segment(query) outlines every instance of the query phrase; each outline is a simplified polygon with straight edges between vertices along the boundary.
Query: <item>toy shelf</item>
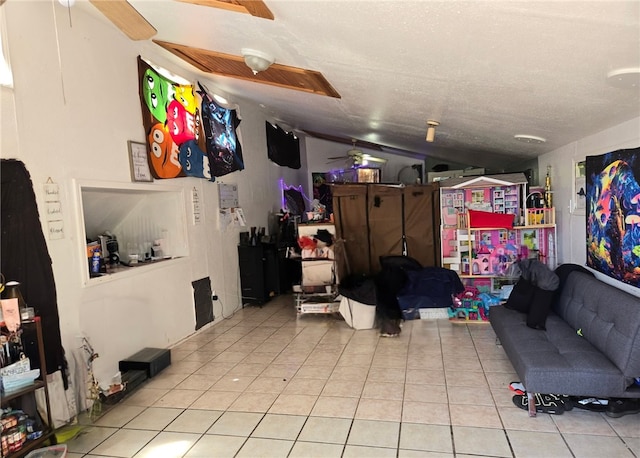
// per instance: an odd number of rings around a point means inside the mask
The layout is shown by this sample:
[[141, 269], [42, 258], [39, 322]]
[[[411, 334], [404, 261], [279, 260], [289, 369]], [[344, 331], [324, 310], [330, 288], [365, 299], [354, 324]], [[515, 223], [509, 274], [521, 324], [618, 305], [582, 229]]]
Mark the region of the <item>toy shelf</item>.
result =
[[[454, 178], [440, 181], [441, 249], [440, 266], [455, 271], [466, 287], [477, 289], [481, 293], [499, 295], [517, 280], [509, 276], [511, 266], [521, 259], [538, 259], [554, 270], [556, 262], [556, 229], [554, 208], [526, 208], [527, 182], [524, 174], [510, 174]], [[479, 314], [478, 307], [480, 300], [475, 305], [470, 302], [470, 307], [458, 307], [464, 318], [451, 317], [452, 321], [458, 318], [463, 322], [483, 321], [468, 318], [468, 314], [476, 318]]]

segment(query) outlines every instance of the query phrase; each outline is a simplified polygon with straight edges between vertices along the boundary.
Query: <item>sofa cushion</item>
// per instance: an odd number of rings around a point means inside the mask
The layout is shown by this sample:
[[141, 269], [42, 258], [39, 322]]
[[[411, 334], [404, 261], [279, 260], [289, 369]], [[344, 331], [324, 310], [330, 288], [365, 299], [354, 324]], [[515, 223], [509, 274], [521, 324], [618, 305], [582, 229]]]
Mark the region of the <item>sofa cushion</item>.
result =
[[640, 374], [640, 298], [605, 283], [592, 276], [576, 271], [568, 276], [557, 301], [554, 305], [554, 310], [573, 330], [580, 330], [585, 339], [615, 364], [627, 376], [629, 382]]
[[510, 310], [502, 306], [491, 307], [490, 321], [495, 332], [519, 377], [527, 390], [533, 392], [573, 395], [578, 396], [622, 396], [627, 386], [624, 376], [614, 364], [586, 339], [578, 335], [575, 330], [553, 312], [548, 316], [546, 322], [546, 331], [534, 330], [526, 325], [527, 316], [514, 310]]

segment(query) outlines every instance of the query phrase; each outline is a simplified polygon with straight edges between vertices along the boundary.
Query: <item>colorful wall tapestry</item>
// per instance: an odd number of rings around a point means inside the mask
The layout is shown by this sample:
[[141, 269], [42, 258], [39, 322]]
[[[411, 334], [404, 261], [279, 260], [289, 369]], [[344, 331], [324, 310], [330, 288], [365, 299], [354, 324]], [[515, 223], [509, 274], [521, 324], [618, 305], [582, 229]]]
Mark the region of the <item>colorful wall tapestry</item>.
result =
[[216, 176], [221, 176], [244, 168], [240, 143], [237, 138], [236, 131], [240, 121], [236, 111], [220, 107], [199, 83], [197, 93], [192, 85], [178, 83], [159, 73], [140, 57], [138, 57], [139, 91], [151, 174], [158, 179], [167, 179], [185, 176], [191, 176], [214, 181]]
[[202, 122], [204, 130], [204, 142], [213, 176], [222, 176], [232, 172], [245, 169], [242, 154], [242, 148], [237, 136], [237, 129], [240, 123], [236, 110], [227, 109], [217, 104], [211, 95], [210, 95], [199, 82], [197, 94], [201, 97]]
[[640, 148], [617, 151], [598, 156], [586, 157], [587, 193], [586, 199], [587, 211], [587, 265], [613, 278], [640, 288], [640, 184]]

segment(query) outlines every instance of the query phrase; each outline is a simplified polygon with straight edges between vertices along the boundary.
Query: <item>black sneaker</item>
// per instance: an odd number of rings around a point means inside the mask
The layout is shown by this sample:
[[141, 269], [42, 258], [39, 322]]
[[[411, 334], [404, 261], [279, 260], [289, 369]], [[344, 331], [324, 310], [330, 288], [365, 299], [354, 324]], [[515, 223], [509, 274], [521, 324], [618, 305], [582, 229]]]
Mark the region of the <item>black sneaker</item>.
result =
[[634, 399], [621, 398], [610, 400], [606, 411], [606, 415], [610, 417], [617, 418], [630, 414], [635, 414], [640, 413], [640, 399]]

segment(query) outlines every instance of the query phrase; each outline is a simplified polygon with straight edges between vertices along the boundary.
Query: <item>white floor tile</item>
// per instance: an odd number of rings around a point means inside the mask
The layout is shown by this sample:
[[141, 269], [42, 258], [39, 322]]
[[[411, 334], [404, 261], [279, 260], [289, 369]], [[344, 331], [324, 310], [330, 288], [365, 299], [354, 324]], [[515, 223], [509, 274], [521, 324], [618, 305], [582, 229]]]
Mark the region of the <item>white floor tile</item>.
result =
[[603, 456], [621, 458], [633, 456], [621, 438], [617, 437], [588, 435], [580, 434], [562, 434], [575, 456], [587, 458], [605, 457]]
[[376, 421], [370, 420], [354, 420], [347, 442], [348, 445], [353, 445], [381, 447], [397, 448], [399, 435], [399, 422]]
[[422, 424], [402, 423], [400, 430], [400, 448], [405, 449], [425, 451], [453, 453], [451, 430], [450, 426], [438, 425], [428, 425]]
[[185, 410], [166, 427], [164, 431], [191, 433], [205, 433], [223, 413], [222, 411], [206, 410]]
[[298, 438], [301, 441], [341, 444], [345, 444], [351, 427], [352, 419], [337, 418], [309, 417], [304, 426]]
[[94, 449], [112, 435], [119, 430], [116, 428], [103, 427], [93, 426], [86, 429], [72, 440], [68, 442], [67, 446], [69, 452], [82, 454], [87, 453]]
[[340, 458], [344, 449], [344, 445], [330, 444], [326, 443], [308, 442], [297, 441], [294, 445], [289, 455], [289, 458], [307, 458], [311, 457], [318, 458]]
[[508, 457], [512, 456], [510, 448], [504, 431], [499, 429], [479, 428], [460, 426], [453, 426], [454, 445], [456, 453], [472, 454], [485, 456]]
[[318, 315], [297, 316], [291, 295], [278, 296], [263, 307], [246, 307], [229, 318], [204, 329], [172, 349], [173, 365], [124, 398], [93, 423], [80, 420], [89, 428], [68, 443], [69, 458], [121, 458], [151, 456], [196, 458], [227, 457], [341, 457], [454, 458], [485, 456], [525, 458], [535, 456], [640, 456], [640, 414], [613, 419], [603, 414], [576, 410], [559, 415], [540, 415], [533, 419], [512, 404], [509, 383], [518, 379], [503, 349], [495, 344], [495, 335], [490, 326], [453, 325], [447, 320], [414, 320], [405, 322], [399, 338], [380, 338], [377, 329], [354, 331], [341, 320]]
[[256, 437], [273, 439], [296, 440], [308, 416], [285, 415], [273, 414], [266, 414], [252, 433], [250, 437]]
[[371, 458], [396, 458], [396, 449], [390, 448], [385, 448], [362, 446], [350, 445], [346, 445], [343, 455], [343, 458], [360, 458], [364, 457]]
[[292, 441], [256, 438], [249, 438], [242, 447], [236, 456], [238, 458], [286, 458], [293, 446], [294, 442]]
[[562, 437], [559, 433], [536, 432], [528, 431], [507, 431], [508, 437], [515, 454], [519, 458], [529, 458], [546, 457], [569, 458], [572, 456]]
[[220, 458], [233, 458], [247, 439], [243, 437], [219, 435], [205, 435], [198, 440], [193, 447], [189, 450], [185, 456], [185, 458], [209, 458], [213, 457]]
[[225, 412], [213, 425], [207, 432], [207, 434], [230, 435], [234, 435], [248, 437], [263, 417], [263, 414], [258, 413], [238, 412]]
[[158, 431], [162, 430], [179, 416], [183, 411], [183, 409], [170, 408], [150, 407], [143, 411], [123, 427], [130, 429], [136, 429], [153, 430]]
[[120, 429], [91, 451], [92, 454], [110, 456], [124, 458], [131, 458], [154, 438], [158, 433], [158, 431], [151, 431], [124, 429]]
[[166, 458], [182, 458], [188, 450], [195, 444], [200, 437], [200, 434], [169, 432], [162, 432], [155, 437], [143, 448], [135, 456], [135, 458], [155, 458], [159, 457]]

